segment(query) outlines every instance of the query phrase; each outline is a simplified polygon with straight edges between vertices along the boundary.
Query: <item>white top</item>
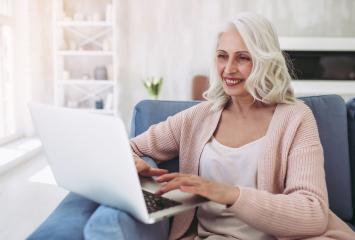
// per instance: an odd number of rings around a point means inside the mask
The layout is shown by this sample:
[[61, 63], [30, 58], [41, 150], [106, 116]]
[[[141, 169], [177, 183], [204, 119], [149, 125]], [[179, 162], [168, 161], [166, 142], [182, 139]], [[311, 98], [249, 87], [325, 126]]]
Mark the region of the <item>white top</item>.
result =
[[[252, 142], [237, 148], [232, 148], [221, 144], [213, 137], [205, 146], [201, 155], [199, 169], [199, 175], [203, 178], [236, 186], [243, 186], [256, 188], [257, 184], [257, 167], [258, 161], [257, 156], [264, 137]], [[208, 237], [208, 239], [251, 239], [256, 240], [275, 239], [251, 227], [235, 217], [233, 213], [226, 210], [226, 206], [213, 202], [209, 202], [199, 207], [197, 212], [198, 222], [198, 235], [197, 239]]]

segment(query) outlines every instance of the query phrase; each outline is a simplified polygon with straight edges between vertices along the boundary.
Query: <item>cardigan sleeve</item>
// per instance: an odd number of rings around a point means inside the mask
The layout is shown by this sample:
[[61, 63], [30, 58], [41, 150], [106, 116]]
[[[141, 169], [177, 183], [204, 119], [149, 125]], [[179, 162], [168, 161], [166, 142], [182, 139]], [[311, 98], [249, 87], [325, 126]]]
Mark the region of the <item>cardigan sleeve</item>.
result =
[[158, 162], [172, 159], [178, 155], [179, 151], [179, 146], [181, 131], [181, 127], [184, 120], [185, 110], [173, 116], [168, 117], [167, 120], [154, 125], [150, 126], [148, 130], [130, 140], [130, 143], [133, 153], [141, 157], [144, 156], [148, 156]]
[[287, 170], [285, 182], [285, 188], [281, 194], [274, 194], [269, 192], [246, 187], [240, 187], [240, 195], [238, 199], [229, 209], [239, 218], [259, 230], [278, 237], [295, 237], [300, 238], [311, 236], [321, 235], [326, 229], [328, 221], [328, 202], [325, 178], [323, 150], [321, 145], [315, 120], [313, 114], [308, 107], [305, 111], [293, 137], [287, 160]]

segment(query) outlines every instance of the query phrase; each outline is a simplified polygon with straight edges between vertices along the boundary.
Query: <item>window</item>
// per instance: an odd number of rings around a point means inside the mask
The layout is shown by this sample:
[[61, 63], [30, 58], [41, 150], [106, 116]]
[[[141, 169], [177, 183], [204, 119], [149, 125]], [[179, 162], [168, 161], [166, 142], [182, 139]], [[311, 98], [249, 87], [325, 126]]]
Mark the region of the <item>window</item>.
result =
[[14, 102], [15, 104], [14, 91], [14, 87], [15, 83], [13, 73], [13, 68], [14, 62], [13, 55], [13, 39], [14, 21], [12, 11], [12, 6], [13, 0], [0, 0], [0, 144], [12, 138], [16, 135], [16, 127], [14, 113], [15, 109]]

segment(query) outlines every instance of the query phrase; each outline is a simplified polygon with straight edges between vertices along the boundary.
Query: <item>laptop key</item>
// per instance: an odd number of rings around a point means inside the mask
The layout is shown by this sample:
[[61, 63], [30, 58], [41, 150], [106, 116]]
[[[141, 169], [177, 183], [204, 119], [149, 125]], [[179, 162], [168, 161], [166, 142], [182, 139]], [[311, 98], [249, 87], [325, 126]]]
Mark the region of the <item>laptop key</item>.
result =
[[181, 203], [173, 200], [168, 199], [163, 197], [157, 196], [154, 194], [144, 190], [142, 190], [148, 211], [148, 213], [156, 212], [157, 211], [172, 207], [179, 205], [181, 205]]

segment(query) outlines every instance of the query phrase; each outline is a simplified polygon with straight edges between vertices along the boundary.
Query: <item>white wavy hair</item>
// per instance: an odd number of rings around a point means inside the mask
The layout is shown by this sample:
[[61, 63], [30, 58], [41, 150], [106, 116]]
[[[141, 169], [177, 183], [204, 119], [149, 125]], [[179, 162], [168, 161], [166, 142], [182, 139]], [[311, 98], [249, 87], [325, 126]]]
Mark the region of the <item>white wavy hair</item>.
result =
[[210, 84], [209, 88], [203, 95], [206, 99], [214, 102], [213, 110], [217, 110], [223, 108], [229, 102], [230, 98], [223, 90], [221, 78], [217, 72], [216, 61], [216, 51], [220, 37], [227, 28], [231, 26], [235, 27], [241, 36], [252, 58], [252, 70], [245, 82], [245, 87], [255, 100], [268, 104], [284, 103], [291, 104], [296, 101], [291, 83], [291, 77], [288, 71], [285, 59], [281, 51], [277, 35], [271, 23], [263, 16], [250, 12], [246, 12], [240, 14], [230, 22], [223, 26], [222, 30], [218, 32], [214, 47], [213, 58], [213, 62], [210, 73]]

